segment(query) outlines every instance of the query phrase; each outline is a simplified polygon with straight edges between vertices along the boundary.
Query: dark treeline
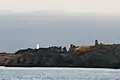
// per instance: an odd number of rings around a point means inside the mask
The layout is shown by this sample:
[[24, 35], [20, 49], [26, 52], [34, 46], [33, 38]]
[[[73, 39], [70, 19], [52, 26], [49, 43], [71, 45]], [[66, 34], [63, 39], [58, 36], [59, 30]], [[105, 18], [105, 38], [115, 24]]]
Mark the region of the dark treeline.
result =
[[80, 46], [70, 45], [70, 46], [69, 50], [66, 50], [66, 47], [61, 47], [63, 46], [57, 47], [59, 46], [54, 46], [46, 48], [33, 49], [29, 48], [28, 49], [20, 50], [16, 52], [13, 54], [6, 54], [0, 55], [1, 59], [0, 60], [0, 64], [8, 67], [12, 66], [21, 67], [76, 67], [93, 68], [120, 68], [120, 44], [110, 44], [112, 45], [104, 44], [98, 44], [97, 40], [96, 42], [95, 40], [95, 45], [85, 46]]

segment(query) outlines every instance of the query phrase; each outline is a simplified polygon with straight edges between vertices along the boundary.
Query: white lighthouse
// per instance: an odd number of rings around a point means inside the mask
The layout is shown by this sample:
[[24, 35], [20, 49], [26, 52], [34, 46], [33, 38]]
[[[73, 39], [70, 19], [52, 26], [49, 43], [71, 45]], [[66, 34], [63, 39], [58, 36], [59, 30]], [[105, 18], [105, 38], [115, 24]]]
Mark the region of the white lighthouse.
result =
[[38, 43], [36, 49], [39, 49], [40, 47]]

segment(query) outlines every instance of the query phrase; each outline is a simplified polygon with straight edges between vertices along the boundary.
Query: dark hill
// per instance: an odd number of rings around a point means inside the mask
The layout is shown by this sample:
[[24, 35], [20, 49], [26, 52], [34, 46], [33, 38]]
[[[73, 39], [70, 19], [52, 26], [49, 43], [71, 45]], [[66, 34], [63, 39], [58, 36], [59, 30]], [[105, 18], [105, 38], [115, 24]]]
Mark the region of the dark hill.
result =
[[3, 54], [3, 52], [0, 56], [0, 65], [3, 65], [8, 67], [12, 66], [17, 67], [76, 67], [93, 68], [120, 68], [120, 44], [110, 44], [112, 45], [104, 44], [96, 44], [92, 46], [79, 46], [71, 45], [69, 50], [67, 52], [66, 47], [61, 48], [63, 47], [59, 46], [61, 47], [54, 46], [46, 48], [33, 49], [29, 48], [28, 49], [20, 50], [16, 52], [13, 54]]

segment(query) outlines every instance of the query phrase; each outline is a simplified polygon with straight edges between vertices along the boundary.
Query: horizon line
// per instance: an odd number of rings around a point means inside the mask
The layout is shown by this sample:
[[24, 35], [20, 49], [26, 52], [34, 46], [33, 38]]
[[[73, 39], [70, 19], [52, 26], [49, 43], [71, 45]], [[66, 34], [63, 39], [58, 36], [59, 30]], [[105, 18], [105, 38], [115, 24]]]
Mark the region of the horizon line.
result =
[[29, 11], [20, 11], [22, 12], [18, 11], [6, 10], [0, 10], [0, 15], [3, 14], [3, 15], [8, 14], [8, 15], [11, 14], [42, 14], [49, 15], [47, 14], [56, 15], [70, 15], [83, 16], [90, 16], [88, 15], [93, 16], [120, 16], [120, 13], [101, 13], [87, 12], [68, 12], [60, 10], [43, 10]]

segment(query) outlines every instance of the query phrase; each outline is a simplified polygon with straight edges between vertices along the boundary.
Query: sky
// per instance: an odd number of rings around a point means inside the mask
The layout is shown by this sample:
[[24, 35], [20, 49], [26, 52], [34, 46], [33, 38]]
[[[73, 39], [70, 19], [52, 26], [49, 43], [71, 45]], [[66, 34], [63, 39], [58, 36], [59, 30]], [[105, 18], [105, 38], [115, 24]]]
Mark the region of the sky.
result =
[[44, 10], [59, 10], [63, 12], [70, 13], [89, 13], [104, 14], [119, 14], [120, 12], [120, 0], [0, 0], [0, 10], [5, 11], [3, 10], [7, 10], [15, 12], [30, 12]]
[[[82, 45], [89, 45], [94, 44], [94, 40], [97, 39], [104, 43], [120, 43], [120, 14], [120, 0], [0, 0], [0, 52], [14, 52], [20, 49], [31, 48], [35, 48], [36, 44], [40, 44], [41, 47], [56, 45], [69, 47], [69, 44]], [[61, 14], [61, 13], [65, 15], [54, 15], [57, 14]], [[82, 14], [89, 14], [87, 15], [80, 15]], [[52, 14], [52, 16], [50, 15], [48, 14]], [[6, 13], [8, 14], [3, 14]], [[99, 14], [101, 15], [96, 15]]]

